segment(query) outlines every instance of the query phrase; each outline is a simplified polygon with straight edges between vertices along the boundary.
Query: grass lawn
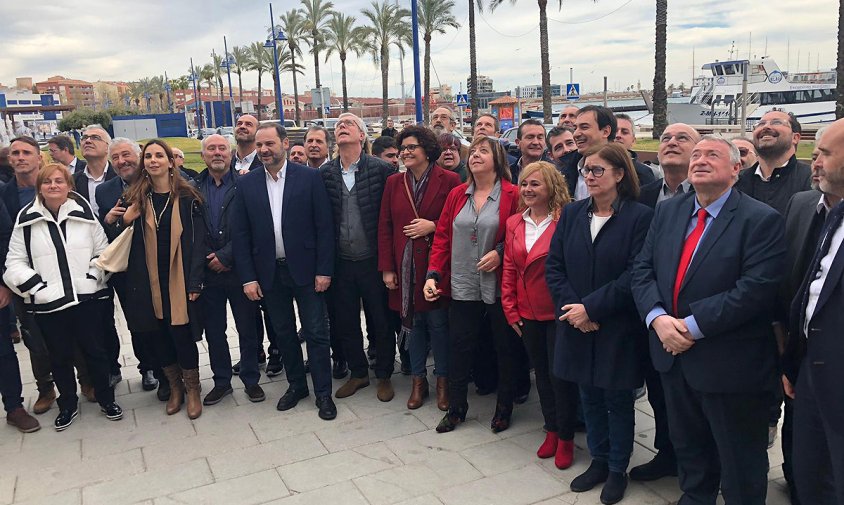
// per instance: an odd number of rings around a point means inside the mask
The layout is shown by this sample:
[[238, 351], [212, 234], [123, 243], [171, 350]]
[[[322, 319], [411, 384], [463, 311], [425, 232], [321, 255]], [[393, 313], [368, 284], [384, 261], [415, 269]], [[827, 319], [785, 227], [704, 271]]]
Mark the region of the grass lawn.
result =
[[[643, 139], [639, 138], [636, 142], [634, 149], [638, 151], [648, 151], [657, 152], [659, 141], [652, 139]], [[813, 141], [803, 141], [798, 145], [797, 152], [797, 158], [805, 160], [811, 160], [811, 155], [813, 148]]]

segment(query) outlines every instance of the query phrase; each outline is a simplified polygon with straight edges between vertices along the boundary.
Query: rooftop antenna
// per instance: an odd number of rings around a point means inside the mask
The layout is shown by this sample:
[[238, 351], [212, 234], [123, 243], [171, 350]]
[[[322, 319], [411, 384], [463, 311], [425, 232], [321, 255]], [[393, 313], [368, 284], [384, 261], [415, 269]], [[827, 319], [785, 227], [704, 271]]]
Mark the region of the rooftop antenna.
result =
[[752, 59], [751, 58], [752, 40], [752, 32], [753, 31], [749, 32], [748, 47], [748, 60]]
[[732, 60], [734, 56], [733, 56], [735, 52], [735, 41], [732, 41], [732, 44], [729, 53], [730, 60]]

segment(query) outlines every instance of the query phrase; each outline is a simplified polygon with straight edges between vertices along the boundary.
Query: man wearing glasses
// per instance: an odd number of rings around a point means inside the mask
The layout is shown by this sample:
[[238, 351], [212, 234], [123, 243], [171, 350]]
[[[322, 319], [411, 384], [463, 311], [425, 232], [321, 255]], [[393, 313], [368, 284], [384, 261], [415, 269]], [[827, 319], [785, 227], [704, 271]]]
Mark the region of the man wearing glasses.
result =
[[108, 147], [112, 137], [101, 127], [97, 125], [92, 125], [85, 128], [82, 133], [81, 142], [83, 156], [87, 164], [83, 171], [74, 174], [75, 191], [81, 195], [90, 202], [94, 215], [99, 215], [99, 209], [95, 197], [96, 187], [117, 176], [108, 158]]
[[756, 164], [758, 160], [755, 146], [751, 140], [745, 137], [737, 137], [732, 139], [733, 144], [739, 149], [740, 157], [743, 169], [746, 169]]

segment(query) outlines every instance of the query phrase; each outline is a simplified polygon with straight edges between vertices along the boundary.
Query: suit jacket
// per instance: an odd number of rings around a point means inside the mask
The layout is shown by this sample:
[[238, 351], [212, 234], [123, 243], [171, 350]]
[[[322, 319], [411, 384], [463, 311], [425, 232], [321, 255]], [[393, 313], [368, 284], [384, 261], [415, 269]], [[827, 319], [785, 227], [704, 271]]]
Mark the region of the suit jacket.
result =
[[781, 286], [780, 295], [780, 306], [783, 311], [779, 320], [787, 321], [791, 303], [798, 291], [805, 275], [814, 252], [818, 248], [818, 243], [810, 243], [809, 236], [811, 231], [811, 224], [817, 212], [817, 206], [822, 195], [820, 191], [810, 190], [795, 194], [789, 201], [785, 215], [786, 259], [786, 274]]
[[538, 238], [528, 253], [525, 236], [526, 224], [522, 214], [518, 213], [509, 217], [506, 224], [504, 260], [502, 267], [502, 293], [501, 300], [504, 313], [509, 325], [524, 319], [538, 321], [554, 321], [555, 309], [545, 277], [545, 266], [552, 237], [556, 228], [557, 221], [552, 221]]
[[[677, 360], [682, 362], [682, 372], [693, 389], [711, 393], [758, 392], [772, 389], [776, 383], [776, 344], [771, 324], [777, 291], [784, 267], [785, 248], [783, 219], [774, 209], [732, 189], [717, 218], [712, 221], [689, 266], [679, 293], [677, 317], [682, 318], [693, 315], [703, 335], [689, 350], [675, 357], [664, 349], [655, 332], [650, 330], [650, 353], [656, 371], [668, 372]], [[658, 204], [644, 245], [633, 270], [632, 290], [642, 320], [658, 304], [668, 311], [672, 309], [673, 288], [687, 228], [695, 205], [696, 194], [685, 194]]]
[[[231, 214], [233, 207], [232, 203], [234, 199], [237, 186], [241, 177], [236, 170], [231, 170], [231, 184], [224, 195], [220, 219], [219, 229], [215, 234], [212, 226], [211, 217], [208, 201], [208, 189], [210, 185], [215, 183], [207, 169], [202, 171], [196, 181], [197, 187], [204, 199], [203, 205], [204, 209], [205, 225], [207, 232], [206, 244], [209, 248], [208, 252], [214, 252], [217, 258], [224, 266], [231, 268], [234, 263], [232, 239]], [[208, 269], [206, 277], [217, 274]]]
[[[299, 164], [287, 162], [282, 208], [282, 234], [286, 257], [293, 280], [298, 286], [313, 285], [316, 275], [332, 276], [334, 272], [334, 256], [335, 250], [334, 227], [329, 200], [319, 172]], [[272, 290], [275, 271], [276, 256], [272, 215], [266, 185], [266, 170], [255, 170], [239, 178], [232, 211], [232, 240], [235, 270], [242, 283], [258, 281], [263, 291]]]
[[[73, 175], [74, 179], [75, 191], [90, 202], [91, 200], [88, 190], [88, 178], [82, 170]], [[109, 163], [108, 161], [105, 172], [104, 183], [118, 176], [110, 161]]]
[[[405, 173], [397, 173], [387, 178], [381, 206], [378, 230], [378, 269], [383, 272], [388, 271], [396, 272], [400, 288], [387, 291], [390, 309], [400, 313], [402, 307], [401, 294], [402, 286], [401, 278], [402, 262], [407, 242], [413, 240], [412, 249], [415, 266], [413, 306], [415, 313], [441, 307], [441, 301], [433, 303], [425, 301], [422, 291], [428, 266], [428, 255], [433, 235], [412, 240], [403, 233], [403, 228], [416, 218], [405, 188]], [[419, 217], [438, 223], [446, 198], [451, 190], [460, 184], [460, 177], [455, 173], [434, 165], [431, 170], [423, 199], [418, 209]]]
[[[791, 306], [790, 327], [790, 344], [784, 359], [784, 371], [793, 383], [798, 380], [797, 374], [805, 355], [806, 371], [810, 376], [818, 402], [818, 407], [826, 423], [840, 435], [844, 435], [844, 396], [841, 391], [841, 385], [844, 380], [844, 369], [841, 365], [844, 358], [844, 340], [841, 335], [844, 324], [844, 281], [844, 247], [838, 249], [820, 293], [813, 313], [808, 325], [808, 339], [803, 330], [804, 317], [809, 286], [814, 279], [808, 271]], [[844, 204], [839, 203], [833, 212], [844, 210]]]
[[16, 178], [12, 177], [7, 183], [0, 185], [0, 198], [5, 206], [10, 217], [14, 221], [21, 209], [18, 192], [18, 187]]
[[98, 218], [103, 225], [109, 240], [113, 240], [123, 229], [114, 225], [106, 225], [105, 218], [108, 213], [116, 204], [122, 196], [126, 186], [125, 182], [119, 177], [113, 177], [98, 187], [95, 195], [95, 199], [98, 206]]
[[565, 207], [551, 242], [546, 268], [546, 280], [554, 301], [557, 316], [563, 315], [559, 308], [567, 304], [583, 304], [591, 320], [599, 324], [601, 328], [595, 332], [583, 333], [565, 322], [557, 325], [557, 342], [554, 359], [554, 373], [562, 379], [608, 389], [632, 389], [642, 385], [644, 377], [643, 363], [647, 354], [646, 332], [638, 317], [630, 288], [632, 264], [645, 239], [653, 213], [648, 207], [633, 201], [617, 201], [615, 214], [604, 225], [593, 242], [590, 229], [591, 198], [569, 204]]
[[73, 175], [75, 176], [75, 175], [84, 171], [87, 166], [87, 162], [86, 160], [77, 158], [76, 165], [75, 163]]

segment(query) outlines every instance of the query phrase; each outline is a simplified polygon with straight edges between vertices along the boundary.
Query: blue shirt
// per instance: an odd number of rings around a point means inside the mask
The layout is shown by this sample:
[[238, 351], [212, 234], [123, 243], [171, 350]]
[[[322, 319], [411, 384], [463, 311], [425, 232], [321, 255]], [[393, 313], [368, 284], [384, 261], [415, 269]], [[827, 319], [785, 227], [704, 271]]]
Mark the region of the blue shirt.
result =
[[18, 193], [20, 208], [22, 208], [30, 203], [34, 200], [35, 196], [35, 187], [22, 187], [18, 186]]
[[209, 183], [206, 187], [206, 196], [209, 212], [209, 217], [211, 225], [211, 231], [214, 237], [220, 233], [221, 224], [220, 222], [223, 211], [223, 206], [227, 192], [233, 183], [233, 176], [230, 169], [221, 179], [219, 186], [209, 174]]
[[[712, 222], [716, 219], [733, 190], [732, 188], [706, 207], [707, 215], [705, 222], [705, 227], [692, 255], [692, 259], [703, 242], [711, 226]], [[706, 337], [702, 333], [693, 314], [684, 318], [685, 323], [689, 332], [694, 340], [698, 340]], [[693, 211], [689, 217], [687, 228], [685, 235], [686, 238], [692, 233], [697, 223], [696, 215], [702, 207], [696, 196]], [[662, 304], [657, 304], [647, 315], [645, 321], [647, 327], [650, 327], [653, 321], [658, 317], [667, 313]]]

